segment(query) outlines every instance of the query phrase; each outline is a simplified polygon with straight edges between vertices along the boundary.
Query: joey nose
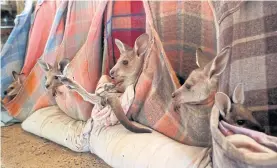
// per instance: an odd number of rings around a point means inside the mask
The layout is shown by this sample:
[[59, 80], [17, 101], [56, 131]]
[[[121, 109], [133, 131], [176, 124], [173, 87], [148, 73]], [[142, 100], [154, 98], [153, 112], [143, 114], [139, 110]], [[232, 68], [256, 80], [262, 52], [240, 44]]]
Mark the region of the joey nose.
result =
[[114, 71], [112, 69], [110, 72], [110, 75], [113, 79], [114, 75]]
[[49, 88], [49, 84], [48, 84], [44, 86], [47, 88]]
[[172, 93], [172, 98], [174, 98], [175, 97], [175, 93]]
[[7, 95], [7, 91], [4, 91], [4, 95]]

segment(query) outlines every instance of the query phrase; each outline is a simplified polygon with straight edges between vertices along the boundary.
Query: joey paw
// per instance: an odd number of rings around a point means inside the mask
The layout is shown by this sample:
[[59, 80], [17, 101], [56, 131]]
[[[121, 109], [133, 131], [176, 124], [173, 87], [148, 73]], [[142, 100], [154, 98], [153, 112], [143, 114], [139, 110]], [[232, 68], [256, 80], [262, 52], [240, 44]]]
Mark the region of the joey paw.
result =
[[115, 86], [115, 85], [111, 83], [108, 83], [104, 84], [104, 90], [107, 91], [114, 88]]
[[175, 112], [179, 112], [180, 106], [181, 105], [174, 105], [174, 110]]

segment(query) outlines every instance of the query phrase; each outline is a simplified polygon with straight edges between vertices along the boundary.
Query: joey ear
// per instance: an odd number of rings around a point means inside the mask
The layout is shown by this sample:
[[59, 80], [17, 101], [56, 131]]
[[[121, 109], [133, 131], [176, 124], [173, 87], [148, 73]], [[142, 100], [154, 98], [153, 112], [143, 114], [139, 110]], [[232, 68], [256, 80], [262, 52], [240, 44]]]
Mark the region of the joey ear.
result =
[[66, 58], [62, 60], [61, 60], [58, 65], [58, 69], [62, 74], [66, 71], [64, 71], [69, 64], [70, 60]]
[[38, 59], [38, 62], [41, 68], [46, 72], [50, 70], [52, 68], [51, 65], [50, 65], [44, 61], [40, 59]]
[[215, 96], [215, 104], [218, 109], [219, 109], [220, 113], [224, 119], [226, 117], [229, 112], [230, 114], [231, 107], [231, 103], [230, 99], [225, 93], [221, 92], [217, 92]]
[[242, 83], [239, 83], [234, 90], [234, 92], [232, 96], [232, 99], [234, 103], [236, 103], [243, 104], [245, 99], [244, 94], [244, 88]]
[[25, 79], [25, 75], [26, 74], [22, 73], [18, 75], [18, 81], [20, 84], [24, 84], [23, 83]]
[[230, 47], [227, 48], [220, 53], [214, 58], [209, 71], [208, 74], [209, 78], [212, 78], [214, 76], [218, 77], [225, 69], [228, 63], [231, 52]]
[[13, 71], [12, 70], [12, 75], [14, 80], [18, 80], [19, 76], [19, 74], [17, 72]]
[[136, 39], [134, 47], [134, 50], [137, 55], [140, 56], [146, 52], [148, 45], [149, 39], [149, 35], [145, 33], [141, 35]]
[[202, 68], [210, 62], [212, 61], [212, 59], [208, 59], [210, 58], [205, 55], [204, 54], [202, 50], [203, 49], [198, 48], [196, 51], [196, 64], [199, 65], [197, 66]]
[[125, 44], [121, 41], [119, 39], [115, 39], [115, 43], [118, 48], [120, 52], [120, 54], [121, 54], [127, 50], [131, 50], [133, 49], [129, 46]]

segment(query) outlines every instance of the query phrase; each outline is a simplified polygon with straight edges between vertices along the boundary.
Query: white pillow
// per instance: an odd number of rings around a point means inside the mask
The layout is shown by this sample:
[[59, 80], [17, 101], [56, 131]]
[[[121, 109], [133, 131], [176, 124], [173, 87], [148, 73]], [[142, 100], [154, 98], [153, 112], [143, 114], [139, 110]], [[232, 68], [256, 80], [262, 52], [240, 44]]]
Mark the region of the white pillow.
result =
[[57, 106], [51, 106], [49, 107], [43, 108], [36, 111], [27, 118], [22, 124], [22, 128], [26, 131], [34, 134], [38, 136], [43, 137], [63, 146], [67, 147], [74, 151], [79, 152], [89, 152], [88, 143], [88, 138], [84, 138], [80, 135], [85, 125], [85, 121], [78, 121], [73, 119], [68, 116]]
[[[133, 133], [125, 129], [121, 124], [105, 128], [104, 126], [99, 132], [94, 129], [91, 130], [90, 136], [86, 136], [86, 133], [90, 131], [93, 124], [89, 119], [86, 124], [82, 121], [77, 121], [69, 117], [56, 106], [50, 106], [36, 111], [22, 123], [22, 128], [27, 131], [50, 140], [77, 152], [85, 152], [90, 151], [98, 156], [111, 166], [117, 168], [131, 168], [135, 167], [140, 168], [148, 167], [157, 168], [178, 168], [211, 167], [211, 161], [209, 156], [210, 148], [195, 147], [182, 144], [175, 141], [155, 131], [149, 134], [139, 134]], [[140, 124], [133, 122], [136, 126], [144, 127]]]
[[[101, 158], [107, 163], [111, 166], [115, 168], [145, 168], [143, 167], [152, 168], [187, 168], [210, 167], [211, 161], [209, 156], [210, 148], [196, 147], [182, 144], [175, 141], [155, 131], [151, 133], [143, 134], [139, 134], [133, 133], [127, 130], [121, 125], [117, 125], [105, 128], [101, 130], [100, 134], [96, 133], [92, 131], [90, 135], [90, 148], [92, 153], [94, 153]], [[139, 127], [143, 127], [142, 125], [135, 122], [131, 122]]]

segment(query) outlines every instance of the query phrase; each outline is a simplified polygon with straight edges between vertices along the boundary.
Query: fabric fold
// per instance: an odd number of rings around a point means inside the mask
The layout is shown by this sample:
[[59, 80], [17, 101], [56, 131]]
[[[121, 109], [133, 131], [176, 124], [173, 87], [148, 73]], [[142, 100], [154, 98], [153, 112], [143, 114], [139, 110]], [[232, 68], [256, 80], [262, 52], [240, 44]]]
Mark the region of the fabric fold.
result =
[[226, 131], [222, 131], [222, 129], [227, 130], [229, 131], [227, 132], [231, 132], [231, 135], [236, 134], [240, 134], [245, 135], [253, 139], [257, 142], [277, 152], [277, 138], [273, 136], [267, 135], [264, 133], [252, 130], [245, 128], [243, 128], [231, 125], [223, 121], [220, 121], [219, 125], [221, 126], [220, 129], [220, 130], [225, 136], [229, 136], [223, 133]]
[[[31, 24], [31, 17], [33, 10], [33, 6], [32, 8], [33, 1], [31, 0], [26, 0], [24, 9], [21, 14], [17, 15], [14, 21], [15, 25], [12, 31], [3, 47], [1, 51], [1, 89], [0, 87], [1, 93], [1, 100], [3, 100], [4, 96], [4, 92], [13, 81], [12, 72], [12, 71], [16, 71], [18, 73], [20, 72], [23, 66], [24, 61], [27, 47], [28, 47], [28, 40], [29, 32]], [[12, 124], [19, 121], [11, 116], [6, 110], [1, 107], [2, 114], [1, 117], [1, 126], [8, 125]]]

